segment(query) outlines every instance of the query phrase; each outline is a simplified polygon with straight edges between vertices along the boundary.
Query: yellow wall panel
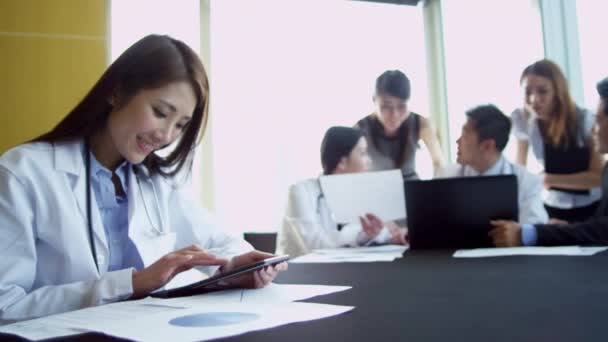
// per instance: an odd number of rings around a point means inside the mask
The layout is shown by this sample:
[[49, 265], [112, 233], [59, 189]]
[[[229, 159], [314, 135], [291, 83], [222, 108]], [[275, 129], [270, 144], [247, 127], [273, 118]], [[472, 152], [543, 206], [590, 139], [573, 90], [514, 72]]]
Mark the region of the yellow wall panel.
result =
[[3, 73], [4, 82], [0, 83], [0, 94], [14, 94], [5, 98], [0, 105], [0, 120], [3, 136], [0, 140], [0, 152], [10, 146], [32, 138], [50, 129], [74, 107], [99, 77], [105, 68], [105, 60], [106, 46], [106, 41], [62, 39], [0, 37], [0, 51], [5, 51], [0, 67], [10, 65]]
[[106, 0], [0, 0], [0, 72], [3, 81], [0, 85], [0, 92], [2, 96], [0, 103], [0, 154], [11, 147], [42, 134], [56, 125], [77, 103], [92, 86], [106, 68], [108, 43], [106, 36], [107, 9]]
[[106, 36], [106, 1], [102, 0], [0, 0], [0, 32], [12, 32], [43, 33], [52, 34]]

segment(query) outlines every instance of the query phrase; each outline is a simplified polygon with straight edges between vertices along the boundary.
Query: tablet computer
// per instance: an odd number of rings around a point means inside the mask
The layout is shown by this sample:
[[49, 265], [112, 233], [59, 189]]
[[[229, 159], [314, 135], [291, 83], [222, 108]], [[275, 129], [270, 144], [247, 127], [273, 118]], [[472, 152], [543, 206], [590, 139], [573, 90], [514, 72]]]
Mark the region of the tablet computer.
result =
[[180, 287], [158, 291], [150, 294], [151, 297], [162, 298], [168, 298], [188, 296], [226, 289], [231, 287], [221, 283], [225, 280], [241, 275], [255, 271], [268, 266], [274, 265], [289, 259], [289, 255], [282, 255], [265, 259], [254, 263], [248, 264], [225, 273], [218, 274], [195, 283]]

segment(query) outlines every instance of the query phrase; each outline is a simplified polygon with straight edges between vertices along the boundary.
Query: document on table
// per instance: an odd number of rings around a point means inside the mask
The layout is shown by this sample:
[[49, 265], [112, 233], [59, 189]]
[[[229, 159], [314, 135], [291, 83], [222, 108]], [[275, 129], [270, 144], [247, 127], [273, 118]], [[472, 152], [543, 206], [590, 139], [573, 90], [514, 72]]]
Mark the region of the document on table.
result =
[[542, 247], [536, 247], [528, 246], [526, 247], [492, 248], [465, 249], [456, 251], [452, 256], [456, 258], [473, 258], [488, 257], [503, 256], [526, 255], [552, 255], [575, 256], [589, 256], [606, 250], [608, 247], [592, 247], [570, 246]]
[[20, 322], [0, 327], [0, 333], [17, 335], [29, 340], [35, 341], [39, 340], [62, 337], [87, 332], [90, 330], [82, 330], [82, 329], [57, 326], [47, 323], [47, 321], [30, 320], [28, 321]]
[[403, 178], [401, 170], [383, 171], [345, 174], [321, 176], [319, 180], [324, 195], [336, 221], [340, 223], [358, 222], [360, 216], [366, 213], [373, 213], [384, 221], [402, 219], [406, 217]]
[[281, 301], [284, 302], [289, 302], [308, 299], [315, 297], [343, 291], [353, 288], [349, 286], [311, 285], [289, 284], [272, 284], [261, 289], [253, 289], [243, 290], [242, 302], [249, 303], [265, 303]]
[[203, 307], [210, 304], [231, 303], [245, 303], [249, 304], [262, 303], [271, 303], [296, 301], [343, 291], [352, 288], [351, 286], [308, 285], [298, 284], [272, 284], [260, 289], [235, 289], [209, 293], [195, 296], [173, 298], [167, 299], [146, 297], [146, 303], [174, 306], [193, 307]]
[[266, 329], [286, 324], [321, 319], [351, 311], [355, 307], [296, 302], [268, 303], [217, 303], [199, 307], [189, 308], [167, 307], [153, 304], [121, 302], [72, 312], [1, 327], [0, 332], [16, 334], [29, 339], [39, 339], [65, 335], [44, 334], [30, 329], [42, 329], [50, 333], [54, 330], [72, 331], [71, 333], [90, 331], [100, 332], [122, 338], [145, 341], [198, 341], [231, 336], [257, 330]]
[[114, 326], [116, 322], [120, 322], [133, 319], [134, 316], [140, 319], [158, 314], [165, 314], [181, 312], [190, 309], [209, 312], [209, 308], [230, 304], [240, 307], [241, 311], [259, 305], [275, 305], [280, 306], [291, 301], [300, 300], [350, 289], [350, 286], [305, 285], [298, 284], [272, 284], [260, 289], [236, 289], [209, 293], [196, 296], [166, 299], [148, 297], [140, 300], [121, 302], [69, 312], [37, 319], [16, 323], [0, 327], [0, 332], [18, 335], [31, 340], [37, 340], [76, 334], [91, 331], [97, 331], [106, 326]]
[[308, 303], [292, 302], [290, 303], [268, 304], [257, 303], [253, 304], [217, 304], [202, 308], [185, 309], [178, 312], [170, 311], [143, 317], [135, 317], [130, 320], [118, 321], [102, 326], [96, 324], [96, 329], [110, 335], [140, 341], [196, 341], [213, 339], [237, 335], [252, 331], [271, 328], [291, 323], [314, 320], [333, 316], [350, 311], [355, 307]]
[[408, 246], [392, 245], [387, 245], [383, 246], [362, 247], [352, 248], [321, 249], [315, 250], [311, 253], [292, 259], [289, 263], [332, 263], [355, 262], [389, 262], [401, 257], [403, 253], [407, 250]]
[[182, 310], [186, 308], [182, 307], [166, 306], [152, 303], [146, 303], [146, 299], [135, 301], [120, 302], [68, 312], [11, 324], [0, 327], [0, 333], [15, 334], [30, 340], [39, 340], [93, 331], [98, 331], [95, 326], [100, 325], [108, 324], [115, 321], [128, 320], [134, 317], [143, 317], [164, 312]]

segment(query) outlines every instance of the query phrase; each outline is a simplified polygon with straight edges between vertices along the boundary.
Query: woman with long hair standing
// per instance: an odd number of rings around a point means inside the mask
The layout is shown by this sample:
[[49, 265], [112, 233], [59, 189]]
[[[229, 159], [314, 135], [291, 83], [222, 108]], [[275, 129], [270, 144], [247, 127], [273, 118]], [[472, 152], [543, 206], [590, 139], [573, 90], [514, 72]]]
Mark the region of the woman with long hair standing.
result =
[[591, 135], [595, 116], [590, 112], [577, 106], [571, 98], [566, 79], [559, 67], [552, 61], [545, 59], [531, 64], [524, 69], [520, 78], [520, 83], [524, 92], [524, 103], [522, 108], [517, 109], [512, 113], [513, 131], [517, 139], [517, 163], [526, 166], [529, 148], [531, 148], [535, 158], [544, 166], [544, 184], [546, 189], [544, 203], [550, 217], [562, 221], [583, 221], [594, 213], [601, 196], [600, 183], [603, 158], [596, 149]]

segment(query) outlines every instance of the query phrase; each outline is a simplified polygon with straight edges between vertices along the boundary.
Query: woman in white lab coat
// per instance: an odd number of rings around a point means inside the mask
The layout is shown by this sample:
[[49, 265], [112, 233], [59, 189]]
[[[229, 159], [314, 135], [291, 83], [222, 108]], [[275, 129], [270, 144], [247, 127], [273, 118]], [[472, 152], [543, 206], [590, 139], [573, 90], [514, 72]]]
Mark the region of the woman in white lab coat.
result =
[[[208, 106], [208, 81], [204, 68], [195, 52], [182, 42], [166, 36], [151, 35], [142, 39], [124, 52], [108, 69], [85, 97], [54, 129], [31, 142], [16, 147], [0, 156], [0, 306], [0, 325], [8, 323], [146, 295], [164, 286], [178, 274], [196, 267], [209, 274], [228, 271], [241, 265], [270, 257], [265, 253], [255, 251], [243, 240], [218, 231], [206, 222], [202, 209], [185, 199], [180, 189], [180, 176], [189, 175], [195, 145], [205, 126]], [[283, 263], [233, 280], [233, 286], [258, 287], [266, 285], [287, 265]], [[171, 150], [164, 158], [154, 152], [171, 144]]]
[[[290, 187], [287, 207], [282, 226], [277, 237], [277, 252], [288, 254], [293, 257], [309, 253], [313, 249], [362, 246], [374, 243], [381, 244], [386, 243], [405, 244], [405, 229], [392, 222], [382, 222], [378, 217], [371, 213], [362, 213], [359, 222], [338, 225], [333, 218], [332, 213], [323, 194], [318, 178], [312, 178], [294, 184]], [[364, 172], [368, 170], [371, 162], [367, 152], [367, 142], [363, 134], [359, 129], [349, 127], [333, 126], [325, 134], [321, 147], [321, 158], [324, 175]]]

